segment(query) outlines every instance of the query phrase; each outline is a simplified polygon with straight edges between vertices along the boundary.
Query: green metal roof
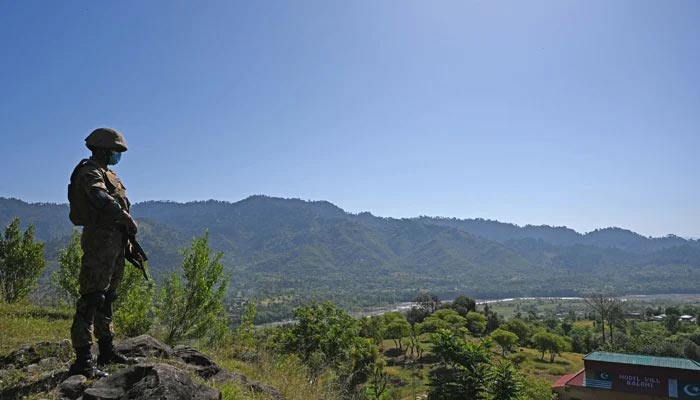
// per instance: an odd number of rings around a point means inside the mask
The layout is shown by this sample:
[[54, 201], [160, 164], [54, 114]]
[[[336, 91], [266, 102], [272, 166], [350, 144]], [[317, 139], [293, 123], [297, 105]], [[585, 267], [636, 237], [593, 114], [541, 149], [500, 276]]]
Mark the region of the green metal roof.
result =
[[584, 357], [584, 360], [638, 365], [659, 367], [681, 369], [700, 371], [700, 363], [694, 361], [689, 359], [651, 356], [631, 354], [627, 354], [606, 352], [592, 352]]

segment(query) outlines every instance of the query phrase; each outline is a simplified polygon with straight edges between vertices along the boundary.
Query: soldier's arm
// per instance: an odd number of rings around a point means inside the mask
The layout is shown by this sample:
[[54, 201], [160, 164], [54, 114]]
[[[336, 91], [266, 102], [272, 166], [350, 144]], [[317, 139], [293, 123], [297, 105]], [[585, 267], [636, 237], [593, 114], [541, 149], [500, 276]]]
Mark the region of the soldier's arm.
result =
[[85, 168], [80, 177], [82, 186], [84, 189], [88, 199], [93, 206], [106, 218], [115, 220], [118, 223], [124, 224], [128, 227], [135, 229], [136, 225], [129, 213], [122, 209], [118, 202], [109, 194], [103, 176], [97, 169]]

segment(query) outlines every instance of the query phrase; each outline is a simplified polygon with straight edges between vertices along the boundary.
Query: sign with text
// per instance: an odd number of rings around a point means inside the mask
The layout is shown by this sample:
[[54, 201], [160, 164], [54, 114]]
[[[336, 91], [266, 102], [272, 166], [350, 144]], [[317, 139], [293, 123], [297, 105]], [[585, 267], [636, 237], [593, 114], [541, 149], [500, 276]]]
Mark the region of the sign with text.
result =
[[618, 373], [614, 375], [614, 390], [630, 392], [664, 395], [668, 393], [668, 384], [667, 379], [657, 376], [649, 376], [626, 373]]

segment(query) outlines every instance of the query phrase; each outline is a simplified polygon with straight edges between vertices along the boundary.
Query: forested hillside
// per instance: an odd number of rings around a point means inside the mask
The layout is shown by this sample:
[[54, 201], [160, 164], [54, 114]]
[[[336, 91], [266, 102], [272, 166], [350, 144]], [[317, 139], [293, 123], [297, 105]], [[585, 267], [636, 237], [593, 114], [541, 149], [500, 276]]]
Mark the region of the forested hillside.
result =
[[[281, 313], [292, 305], [311, 299], [330, 300], [345, 306], [369, 306], [411, 299], [420, 291], [428, 290], [446, 299], [463, 292], [479, 298], [546, 295], [574, 295], [590, 290], [605, 289], [620, 293], [693, 292], [700, 280], [700, 242], [677, 237], [649, 238], [616, 227], [581, 234], [564, 227], [534, 226], [519, 227], [515, 225], [478, 219], [465, 220], [421, 217], [412, 219], [380, 218], [367, 213], [351, 214], [328, 202], [253, 196], [236, 203], [213, 201], [185, 203], [151, 202], [136, 204], [132, 210], [140, 225], [139, 236], [150, 257], [150, 266], [156, 278], [176, 268], [181, 258], [179, 252], [194, 237], [209, 231], [212, 248], [224, 252], [223, 261], [231, 277], [231, 296], [255, 297], [261, 300], [261, 312]], [[72, 228], [67, 217], [67, 205], [29, 204], [19, 200], [1, 198], [0, 203], [0, 223], [7, 224], [14, 215], [20, 217], [23, 224], [35, 224], [38, 239], [47, 241], [46, 257], [52, 262], [58, 249], [66, 244]]]

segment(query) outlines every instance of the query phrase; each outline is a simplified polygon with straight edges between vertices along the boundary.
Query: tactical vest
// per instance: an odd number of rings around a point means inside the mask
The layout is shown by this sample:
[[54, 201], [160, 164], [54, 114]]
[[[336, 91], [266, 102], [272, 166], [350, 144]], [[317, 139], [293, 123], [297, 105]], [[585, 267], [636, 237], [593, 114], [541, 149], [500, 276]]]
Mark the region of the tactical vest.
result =
[[126, 189], [120, 180], [114, 172], [106, 168], [105, 173], [105, 183], [107, 187], [109, 194], [114, 198], [124, 211], [129, 212], [130, 207], [130, 203], [126, 195]]
[[76, 182], [76, 177], [80, 169], [89, 164], [95, 166], [102, 172], [104, 181], [108, 192], [118, 203], [122, 209], [128, 212], [131, 204], [126, 196], [126, 189], [116, 175], [112, 171], [104, 169], [94, 161], [89, 159], [82, 159], [72, 172], [68, 189], [68, 197], [70, 209], [69, 216], [72, 223], [77, 226], [83, 226], [100, 222], [96, 210], [92, 207], [86, 194], [84, 188], [81, 187], [80, 182]]

